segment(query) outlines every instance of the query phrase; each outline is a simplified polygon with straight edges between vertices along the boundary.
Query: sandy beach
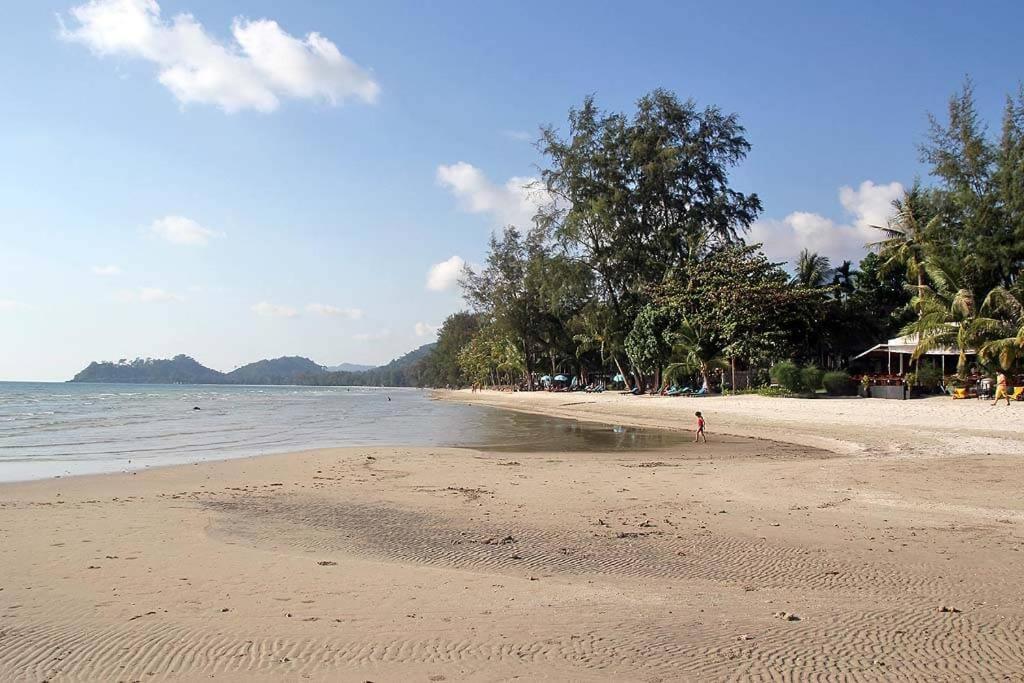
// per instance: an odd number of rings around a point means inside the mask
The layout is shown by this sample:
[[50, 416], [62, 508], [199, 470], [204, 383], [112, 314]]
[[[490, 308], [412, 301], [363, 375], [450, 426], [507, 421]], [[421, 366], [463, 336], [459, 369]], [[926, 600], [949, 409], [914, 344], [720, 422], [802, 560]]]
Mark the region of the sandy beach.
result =
[[711, 443], [631, 452], [515, 452], [440, 448], [364, 448], [334, 449], [0, 486], [0, 680], [510, 680], [1024, 680], [1024, 569], [1022, 565], [1024, 404], [996, 408], [974, 401], [795, 400], [756, 397], [677, 399], [608, 395], [441, 392], [438, 397], [619, 425], [688, 429], [697, 408], [707, 415]]

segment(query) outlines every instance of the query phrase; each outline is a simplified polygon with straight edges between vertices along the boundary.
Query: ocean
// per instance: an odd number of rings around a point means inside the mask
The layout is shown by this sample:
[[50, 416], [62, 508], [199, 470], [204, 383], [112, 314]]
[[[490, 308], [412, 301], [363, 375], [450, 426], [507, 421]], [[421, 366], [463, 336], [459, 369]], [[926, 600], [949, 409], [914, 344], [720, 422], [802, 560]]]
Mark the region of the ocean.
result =
[[430, 399], [429, 392], [415, 389], [336, 387], [40, 383], [0, 382], [0, 481], [15, 481], [73, 475], [134, 470], [150, 467], [335, 446], [458, 446], [505, 452], [570, 451], [610, 451], [666, 447], [682, 442], [681, 434], [579, 422]]

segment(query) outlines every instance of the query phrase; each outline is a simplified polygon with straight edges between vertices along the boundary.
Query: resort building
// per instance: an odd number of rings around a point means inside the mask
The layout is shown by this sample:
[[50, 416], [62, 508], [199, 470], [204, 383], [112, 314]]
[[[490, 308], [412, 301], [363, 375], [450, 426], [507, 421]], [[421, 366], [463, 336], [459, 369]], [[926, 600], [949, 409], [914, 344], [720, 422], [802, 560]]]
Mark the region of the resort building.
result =
[[[886, 342], [878, 344], [854, 357], [854, 361], [869, 368], [872, 374], [901, 375], [913, 368], [913, 358], [918, 346], [918, 335], [909, 335], [890, 339]], [[920, 357], [931, 359], [932, 363], [941, 368], [944, 376], [956, 371], [961, 351], [955, 348], [941, 347], [925, 351]], [[977, 353], [972, 349], [965, 349], [964, 353], [971, 363]]]

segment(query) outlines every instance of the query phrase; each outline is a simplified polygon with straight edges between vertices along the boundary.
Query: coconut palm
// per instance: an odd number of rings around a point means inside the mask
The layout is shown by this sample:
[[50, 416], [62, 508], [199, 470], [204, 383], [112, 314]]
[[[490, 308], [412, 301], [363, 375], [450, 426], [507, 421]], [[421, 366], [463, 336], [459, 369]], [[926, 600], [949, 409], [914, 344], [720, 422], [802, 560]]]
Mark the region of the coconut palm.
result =
[[886, 226], [870, 226], [884, 233], [884, 239], [867, 244], [867, 248], [876, 251], [883, 259], [883, 269], [901, 265], [906, 268], [908, 276], [916, 281], [916, 295], [920, 297], [924, 293], [926, 271], [925, 264], [930, 251], [927, 235], [934, 231], [940, 220], [940, 215], [929, 216], [923, 192], [916, 185], [901, 198], [895, 199], [892, 203], [895, 213], [889, 220]]
[[860, 272], [853, 268], [853, 265], [850, 260], [844, 260], [841, 265], [835, 268], [833, 272], [832, 284], [837, 290], [841, 298], [845, 300], [856, 288], [856, 279]]
[[935, 348], [955, 348], [959, 351], [958, 373], [965, 374], [967, 350], [976, 349], [981, 363], [996, 366], [1005, 371], [1012, 370], [1019, 358], [1024, 357], [1024, 307], [1019, 296], [1002, 287], [995, 288], [985, 296], [980, 306], [974, 293], [966, 284], [962, 261], [929, 257], [923, 264], [932, 285], [925, 285], [919, 290], [916, 286], [908, 285], [910, 289], [920, 291], [911, 302], [919, 314], [919, 318], [901, 330], [904, 335], [916, 335], [919, 339], [914, 355], [915, 359]]
[[700, 329], [683, 322], [671, 336], [673, 356], [679, 360], [668, 365], [665, 371], [665, 380], [675, 380], [683, 375], [700, 374], [703, 386], [707, 387], [711, 369], [728, 367], [728, 361], [723, 354], [724, 346], [717, 340], [713, 339], [710, 335], [702, 334]]
[[986, 330], [992, 338], [982, 344], [979, 350], [979, 355], [982, 359], [995, 364], [1004, 370], [1012, 370], [1024, 357], [1024, 298], [1021, 287], [1017, 293], [1001, 286], [993, 289], [986, 297], [982, 305], [982, 311], [987, 313], [992, 322]]
[[795, 272], [792, 282], [797, 285], [810, 288], [818, 288], [826, 285], [832, 275], [831, 265], [829, 259], [805, 248], [800, 253], [796, 263]]

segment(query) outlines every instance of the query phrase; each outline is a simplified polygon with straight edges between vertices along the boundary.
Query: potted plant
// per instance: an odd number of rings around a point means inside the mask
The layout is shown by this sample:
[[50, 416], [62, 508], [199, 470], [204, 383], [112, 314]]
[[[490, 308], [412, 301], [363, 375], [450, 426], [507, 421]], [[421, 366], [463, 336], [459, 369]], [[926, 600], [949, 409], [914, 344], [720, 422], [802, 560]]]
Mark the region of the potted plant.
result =
[[862, 376], [858, 390], [858, 395], [866, 398], [870, 397], [871, 378], [866, 374]]

